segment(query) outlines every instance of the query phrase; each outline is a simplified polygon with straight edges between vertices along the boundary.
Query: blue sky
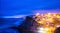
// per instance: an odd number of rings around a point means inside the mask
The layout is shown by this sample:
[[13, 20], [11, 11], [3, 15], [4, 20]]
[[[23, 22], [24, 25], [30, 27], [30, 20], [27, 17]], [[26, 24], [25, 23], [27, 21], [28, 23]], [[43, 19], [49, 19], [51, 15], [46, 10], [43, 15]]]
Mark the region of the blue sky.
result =
[[[1, 5], [0, 3], [1, 7], [1, 13], [0, 11], [1, 16], [8, 16], [12, 15], [25, 14], [29, 14], [34, 13], [31, 11], [35, 10], [50, 10], [55, 9], [53, 10], [58, 9], [60, 9], [60, 0], [1, 0]], [[48, 12], [49, 11], [47, 11], [47, 12]]]

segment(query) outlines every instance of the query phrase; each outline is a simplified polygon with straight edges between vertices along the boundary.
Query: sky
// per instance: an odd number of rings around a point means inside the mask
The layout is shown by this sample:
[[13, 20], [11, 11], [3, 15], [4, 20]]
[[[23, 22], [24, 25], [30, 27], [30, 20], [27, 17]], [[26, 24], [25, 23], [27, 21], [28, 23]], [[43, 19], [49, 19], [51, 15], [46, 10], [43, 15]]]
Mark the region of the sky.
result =
[[[23, 15], [32, 14], [35, 10], [53, 10], [60, 9], [60, 0], [1, 0], [1, 4], [0, 5], [1, 5], [0, 16], [7, 16], [20, 15], [25, 14]], [[39, 11], [37, 11], [37, 12], [38, 12]], [[47, 11], [47, 12], [48, 12], [49, 11]], [[53, 11], [51, 11], [51, 12], [52, 12]]]

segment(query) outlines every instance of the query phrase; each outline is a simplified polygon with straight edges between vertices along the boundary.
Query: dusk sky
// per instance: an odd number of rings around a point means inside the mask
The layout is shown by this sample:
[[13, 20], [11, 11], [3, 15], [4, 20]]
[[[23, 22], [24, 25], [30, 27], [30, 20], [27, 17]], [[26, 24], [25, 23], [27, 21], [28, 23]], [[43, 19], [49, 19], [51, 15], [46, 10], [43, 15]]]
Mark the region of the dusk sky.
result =
[[[18, 15], [27, 14], [31, 14], [35, 11], [38, 10], [54, 10], [58, 9], [60, 12], [59, 8], [60, 10], [60, 0], [1, 0], [1, 5], [0, 3], [1, 7], [1, 13], [0, 11], [1, 16], [7, 16]], [[52, 12], [54, 11], [50, 11]], [[37, 11], [37, 12], [38, 12], [39, 11]], [[49, 11], [47, 11], [47, 12], [48, 12]]]

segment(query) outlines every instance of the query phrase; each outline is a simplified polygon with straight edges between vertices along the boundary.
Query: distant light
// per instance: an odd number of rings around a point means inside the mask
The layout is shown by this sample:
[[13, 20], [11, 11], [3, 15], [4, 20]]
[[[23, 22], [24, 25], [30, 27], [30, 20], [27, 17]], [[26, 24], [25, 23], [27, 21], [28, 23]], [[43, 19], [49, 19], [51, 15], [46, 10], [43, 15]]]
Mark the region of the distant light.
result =
[[58, 27], [60, 27], [60, 25], [55, 26]]
[[52, 13], [47, 13], [50, 14]]
[[37, 13], [36, 16], [40, 15], [41, 14]]
[[50, 28], [45, 28], [45, 31], [48, 31], [49, 29]]
[[38, 33], [45, 33], [44, 30], [44, 28], [38, 28]]
[[52, 15], [50, 14], [52, 13], [48, 13], [48, 16]]

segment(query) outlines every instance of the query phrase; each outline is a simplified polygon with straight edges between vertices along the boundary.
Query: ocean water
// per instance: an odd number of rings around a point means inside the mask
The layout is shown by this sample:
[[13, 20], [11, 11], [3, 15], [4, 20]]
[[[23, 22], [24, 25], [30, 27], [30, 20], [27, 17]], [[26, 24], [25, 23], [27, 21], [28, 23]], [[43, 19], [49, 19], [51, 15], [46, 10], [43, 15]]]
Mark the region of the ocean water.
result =
[[21, 18], [0, 18], [0, 33], [17, 33], [19, 32], [15, 29], [11, 29], [10, 27], [14, 27], [12, 26], [19, 27], [17, 26], [23, 23], [22, 21], [24, 20]]

